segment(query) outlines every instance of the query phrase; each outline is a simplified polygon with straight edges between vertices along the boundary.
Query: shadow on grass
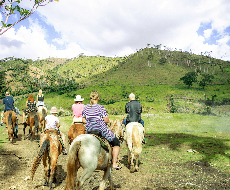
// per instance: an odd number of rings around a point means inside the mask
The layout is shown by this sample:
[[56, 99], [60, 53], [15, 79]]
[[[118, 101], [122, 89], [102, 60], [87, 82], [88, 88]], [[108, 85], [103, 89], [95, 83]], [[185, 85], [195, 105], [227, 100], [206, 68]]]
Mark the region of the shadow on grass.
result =
[[202, 162], [208, 162], [214, 159], [218, 158], [219, 155], [223, 156], [229, 159], [230, 159], [230, 154], [225, 152], [227, 152], [230, 150], [230, 140], [227, 136], [225, 137], [220, 138], [216, 137], [209, 137], [199, 136], [191, 134], [179, 133], [151, 133], [153, 134], [148, 134], [144, 136], [148, 139], [147, 142], [146, 147], [149, 147], [161, 145], [167, 145], [171, 150], [180, 152], [182, 147], [182, 146], [186, 145], [189, 146], [189, 149], [194, 150], [199, 153], [202, 154]]

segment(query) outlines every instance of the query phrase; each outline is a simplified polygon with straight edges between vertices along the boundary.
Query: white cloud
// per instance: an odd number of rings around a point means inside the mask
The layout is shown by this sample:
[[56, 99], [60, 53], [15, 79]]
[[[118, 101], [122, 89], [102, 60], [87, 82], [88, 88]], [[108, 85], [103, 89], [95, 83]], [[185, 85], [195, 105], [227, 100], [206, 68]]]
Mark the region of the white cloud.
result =
[[204, 30], [204, 36], [206, 39], [210, 37], [212, 33], [212, 29], [206, 29], [208, 30]]
[[[65, 0], [66, 1], [53, 2], [44, 7], [39, 7], [37, 12], [46, 23], [53, 27], [60, 36], [52, 37], [52, 34], [41, 26], [41, 23], [35, 21], [32, 15], [30, 27], [25, 28], [21, 27], [13, 36], [6, 35], [11, 39], [16, 39], [23, 42], [23, 53], [20, 51], [10, 52], [19, 55], [25, 55], [25, 57], [44, 57], [48, 56], [59, 57], [74, 57], [81, 53], [88, 55], [99, 55], [114, 56], [114, 55], [123, 56], [132, 53], [137, 49], [146, 47], [147, 43], [154, 44], [161, 44], [173, 48], [187, 50], [191, 49], [197, 53], [213, 50], [213, 55], [219, 58], [222, 56], [222, 52], [227, 51], [226, 54], [230, 55], [227, 37], [224, 36], [224, 29], [230, 25], [230, 11], [229, 13], [230, 5], [228, 0], [202, 0], [204, 1], [196, 0], [191, 1], [177, 0], [172, 1], [168, 0], [155, 1], [149, 0], [144, 1], [138, 0], [134, 1], [128, 0], [124, 1], [120, 0], [113, 1], [101, 0], [89, 0], [85, 1]], [[213, 30], [217, 30], [222, 39], [219, 40], [216, 45], [203, 44], [206, 38], [210, 37]], [[198, 36], [197, 31], [202, 23], [209, 23], [212, 22], [212, 29], [208, 29], [204, 31], [204, 36]], [[64, 45], [65, 49], [59, 50], [59, 45]], [[51, 37], [50, 43], [45, 40]], [[3, 55], [0, 52], [0, 59]], [[25, 0], [25, 3], [30, 0]]]

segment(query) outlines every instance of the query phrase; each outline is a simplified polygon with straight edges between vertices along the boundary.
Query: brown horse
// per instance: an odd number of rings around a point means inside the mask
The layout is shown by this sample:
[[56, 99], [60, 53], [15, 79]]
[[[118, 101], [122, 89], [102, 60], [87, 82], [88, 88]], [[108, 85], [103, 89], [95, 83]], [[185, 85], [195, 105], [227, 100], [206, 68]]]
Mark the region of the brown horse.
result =
[[[58, 156], [60, 155], [62, 150], [62, 146], [59, 140], [58, 131], [54, 129], [49, 129], [51, 130], [46, 130], [45, 133], [42, 133], [40, 142], [41, 144], [41, 148], [39, 153], [35, 160], [31, 170], [31, 176], [32, 180], [38, 167], [40, 163], [41, 159], [43, 159], [43, 163], [45, 171], [45, 184], [43, 185], [48, 185], [48, 180], [49, 182], [49, 188], [52, 189], [52, 183], [56, 181], [56, 176], [55, 178], [56, 170], [58, 168], [56, 168]], [[47, 161], [48, 159], [49, 169], [51, 166], [50, 175], [48, 173]], [[49, 180], [48, 177], [49, 176]]]
[[[36, 130], [38, 136], [39, 122], [39, 114], [35, 111], [32, 112], [31, 111], [28, 115], [27, 121], [28, 122], [24, 123], [24, 129], [23, 127], [24, 135], [24, 140], [26, 139], [25, 134], [25, 130], [28, 124], [30, 126], [29, 133], [29, 139], [32, 140], [33, 140], [33, 137], [35, 136], [35, 132]], [[33, 130], [33, 126], [35, 126], [34, 128]]]
[[15, 112], [10, 110], [11, 111], [6, 111], [4, 115], [5, 118], [3, 120], [7, 126], [8, 130], [8, 138], [10, 142], [10, 139], [12, 143], [13, 142], [14, 130], [15, 127], [17, 122], [17, 116]]
[[42, 132], [44, 132], [45, 126], [45, 117], [47, 116], [47, 112], [45, 108], [43, 106], [39, 106], [38, 109], [39, 117], [39, 121], [41, 128]]
[[75, 123], [69, 128], [68, 135], [69, 144], [71, 144], [76, 137], [82, 134], [85, 134], [85, 128], [82, 123]]

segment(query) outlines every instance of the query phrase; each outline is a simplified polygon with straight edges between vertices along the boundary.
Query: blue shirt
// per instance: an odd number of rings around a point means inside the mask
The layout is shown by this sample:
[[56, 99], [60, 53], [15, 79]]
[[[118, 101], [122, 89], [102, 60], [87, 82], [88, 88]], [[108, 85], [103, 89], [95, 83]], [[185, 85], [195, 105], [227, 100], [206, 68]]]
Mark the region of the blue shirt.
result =
[[14, 104], [14, 102], [13, 97], [7, 96], [5, 97], [7, 98], [3, 98], [3, 104], [5, 104], [5, 111], [13, 110]]

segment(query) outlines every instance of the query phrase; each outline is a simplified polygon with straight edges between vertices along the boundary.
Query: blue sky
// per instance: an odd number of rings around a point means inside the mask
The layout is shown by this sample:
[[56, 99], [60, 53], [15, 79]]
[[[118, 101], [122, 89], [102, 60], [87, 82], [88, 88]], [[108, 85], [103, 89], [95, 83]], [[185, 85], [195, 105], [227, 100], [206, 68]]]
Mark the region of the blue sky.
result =
[[[39, 7], [34, 14], [27, 19], [19, 23], [2, 35], [0, 37], [0, 59], [7, 57], [31, 58], [32, 59], [52, 57], [69, 58], [77, 57], [81, 52], [86, 55], [123, 56], [133, 53], [138, 49], [147, 47], [147, 42], [151, 46], [162, 44], [162, 47], [182, 49], [184, 51], [188, 51], [191, 49], [193, 53], [200, 54], [203, 52], [212, 52], [209, 54], [213, 57], [225, 60], [230, 60], [230, 4], [228, 0], [158, 0], [154, 1], [150, 0], [138, 0], [134, 1], [128, 0], [124, 1], [120, 0], [96, 0], [77, 1], [75, 0], [59, 0], [59, 2], [52, 2], [43, 7]], [[32, 7], [31, 0], [22, 0], [22, 6], [28, 9]], [[12, 22], [20, 16], [15, 14], [8, 23]], [[4, 21], [5, 17], [1, 14], [0, 19]]]

